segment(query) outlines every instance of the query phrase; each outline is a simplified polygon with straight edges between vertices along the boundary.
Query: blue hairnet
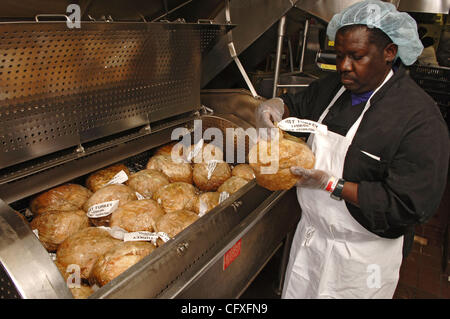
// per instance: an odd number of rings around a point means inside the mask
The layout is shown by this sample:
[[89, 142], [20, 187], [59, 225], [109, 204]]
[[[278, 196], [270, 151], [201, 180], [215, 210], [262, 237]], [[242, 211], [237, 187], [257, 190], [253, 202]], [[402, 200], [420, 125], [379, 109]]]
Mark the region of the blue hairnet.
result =
[[417, 25], [414, 19], [408, 14], [404, 12], [399, 12], [393, 4], [377, 0], [365, 0], [348, 7], [341, 12], [333, 16], [332, 20], [328, 23], [327, 34], [330, 40], [334, 42], [337, 31], [341, 28], [348, 25], [359, 24], [366, 25], [370, 28], [380, 28], [398, 47], [398, 56], [406, 66], [414, 63], [421, 54], [424, 48], [420, 40], [417, 29]]

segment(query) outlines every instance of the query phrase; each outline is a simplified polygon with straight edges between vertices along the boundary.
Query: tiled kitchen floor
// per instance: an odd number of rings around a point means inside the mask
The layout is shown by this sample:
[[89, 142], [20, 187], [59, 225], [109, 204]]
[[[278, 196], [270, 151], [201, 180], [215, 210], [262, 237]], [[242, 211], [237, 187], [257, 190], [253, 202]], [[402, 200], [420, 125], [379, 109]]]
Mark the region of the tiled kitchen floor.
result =
[[[435, 245], [428, 236], [428, 245], [422, 245], [415, 243], [413, 249], [407, 258], [403, 262], [400, 272], [400, 278], [396, 293], [394, 298], [403, 299], [450, 299], [450, 262], [448, 258], [446, 268], [443, 264], [443, 245]], [[440, 232], [433, 230], [439, 234]]]

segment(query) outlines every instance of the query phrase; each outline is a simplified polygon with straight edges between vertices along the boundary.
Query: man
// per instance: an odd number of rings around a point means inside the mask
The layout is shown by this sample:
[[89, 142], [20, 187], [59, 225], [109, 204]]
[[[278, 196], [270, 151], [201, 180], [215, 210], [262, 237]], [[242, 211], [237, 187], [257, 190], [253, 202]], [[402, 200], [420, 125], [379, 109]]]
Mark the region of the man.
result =
[[436, 54], [438, 62], [440, 66], [449, 67], [450, 67], [450, 27], [446, 26], [447, 29], [443, 31], [440, 39]]
[[301, 177], [296, 187], [302, 215], [293, 240], [282, 298], [392, 298], [398, 281], [402, 257], [406, 256], [412, 245], [414, 226], [427, 220], [437, 209], [446, 183], [449, 155], [449, 139], [448, 130], [436, 104], [406, 73], [404, 65], [412, 65], [422, 51], [415, 21], [408, 14], [398, 12], [392, 4], [374, 0], [367, 0], [353, 5], [333, 17], [328, 26], [327, 33], [330, 39], [334, 40], [337, 57], [337, 73], [312, 83], [307, 91], [264, 101], [256, 110], [257, 127], [272, 127], [284, 117], [292, 116], [312, 120], [327, 125], [328, 134], [310, 134], [308, 142], [316, 157], [315, 169], [307, 170], [300, 167], [292, 167], [291, 172]]
[[436, 54], [434, 47], [434, 40], [431, 36], [427, 36], [428, 30], [424, 27], [423, 26], [418, 28], [418, 32], [421, 42], [424, 47], [422, 54], [419, 56], [417, 60], [420, 65], [435, 66], [435, 67], [439, 66], [437, 59]]

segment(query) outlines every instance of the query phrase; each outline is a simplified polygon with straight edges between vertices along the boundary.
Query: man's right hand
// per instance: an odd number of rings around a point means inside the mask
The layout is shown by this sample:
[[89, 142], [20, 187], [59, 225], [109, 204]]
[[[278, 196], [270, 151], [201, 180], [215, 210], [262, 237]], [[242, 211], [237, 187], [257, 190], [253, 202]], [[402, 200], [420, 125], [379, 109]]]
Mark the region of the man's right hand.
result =
[[256, 129], [263, 128], [275, 128], [274, 122], [280, 122], [284, 113], [284, 101], [280, 98], [276, 97], [276, 98], [269, 99], [263, 102], [257, 107], [255, 116], [256, 118]]

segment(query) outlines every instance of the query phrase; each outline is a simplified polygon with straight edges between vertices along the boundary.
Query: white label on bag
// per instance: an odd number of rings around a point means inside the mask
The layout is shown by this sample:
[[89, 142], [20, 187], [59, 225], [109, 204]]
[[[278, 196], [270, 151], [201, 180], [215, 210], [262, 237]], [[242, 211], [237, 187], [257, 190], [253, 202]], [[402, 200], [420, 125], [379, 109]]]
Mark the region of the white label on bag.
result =
[[112, 200], [114, 201], [110, 201], [97, 204], [92, 206], [88, 208], [87, 216], [90, 218], [98, 218], [110, 215], [114, 210], [116, 210], [119, 204], [119, 200]]
[[100, 228], [105, 230], [114, 238], [124, 241], [139, 241], [139, 240], [143, 241], [152, 240], [151, 236], [149, 240], [147, 234], [154, 234], [154, 236], [159, 237], [154, 233], [144, 231], [134, 232], [128, 232], [122, 228], [117, 226], [109, 227], [101, 226], [96, 227]]
[[207, 162], [207, 179], [210, 180], [214, 171], [217, 166], [217, 164], [218, 162], [214, 160]]
[[197, 155], [202, 149], [203, 148], [204, 140], [202, 139], [200, 139], [199, 142], [196, 143], [192, 151], [189, 152], [187, 156], [187, 162], [189, 162], [190, 163]]
[[105, 230], [109, 233], [111, 237], [124, 241], [124, 242], [129, 241], [151, 241], [155, 246], [159, 237], [166, 243], [170, 238], [167, 233], [161, 232], [154, 232], [144, 231], [128, 232], [120, 227], [116, 226], [111, 227], [99, 226], [96, 228], [100, 228]]
[[138, 200], [142, 200], [146, 198], [145, 197], [139, 193], [137, 192], [135, 192], [136, 196]]
[[292, 117], [287, 118], [278, 123], [278, 126], [281, 130], [286, 131], [304, 133], [320, 133], [326, 136], [328, 131], [327, 126], [314, 121]]
[[221, 192], [219, 196], [219, 204], [226, 200], [230, 195], [228, 192]]
[[163, 232], [159, 232], [157, 233], [159, 238], [160, 238], [165, 242], [169, 241], [170, 240], [170, 236], [167, 233]]
[[154, 243], [155, 243], [158, 237], [159, 237], [157, 233], [145, 231], [139, 231], [135, 232], [125, 233], [124, 236], [123, 241], [150, 241]]
[[199, 205], [199, 212], [198, 216], [201, 217], [207, 212], [208, 208], [207, 203], [206, 203], [202, 200], [200, 198]]
[[114, 176], [109, 182], [104, 185], [107, 186], [105, 185], [115, 184], [122, 184], [128, 180], [128, 176], [125, 171], [122, 170]]
[[[122, 228], [117, 226], [114, 226], [110, 228], [108, 227], [104, 227], [104, 229], [106, 229], [112, 237], [121, 240], [123, 240], [125, 235], [128, 232]], [[100, 227], [102, 227], [101, 225]]]

